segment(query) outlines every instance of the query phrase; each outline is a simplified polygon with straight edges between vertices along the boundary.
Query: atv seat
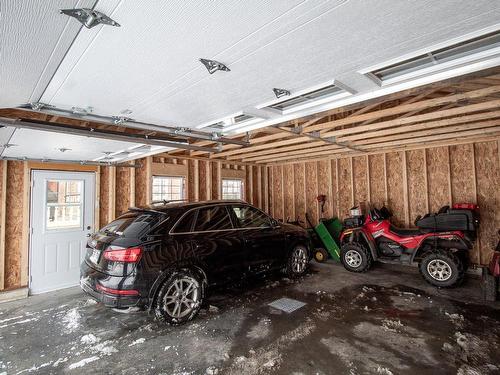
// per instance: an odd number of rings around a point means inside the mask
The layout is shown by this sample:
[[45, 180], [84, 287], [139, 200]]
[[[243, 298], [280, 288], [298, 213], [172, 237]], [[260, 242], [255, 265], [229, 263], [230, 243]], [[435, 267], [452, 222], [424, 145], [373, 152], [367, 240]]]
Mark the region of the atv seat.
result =
[[397, 235], [401, 237], [414, 236], [422, 234], [422, 233], [420, 229], [415, 229], [399, 228], [392, 225], [389, 227], [390, 231]]

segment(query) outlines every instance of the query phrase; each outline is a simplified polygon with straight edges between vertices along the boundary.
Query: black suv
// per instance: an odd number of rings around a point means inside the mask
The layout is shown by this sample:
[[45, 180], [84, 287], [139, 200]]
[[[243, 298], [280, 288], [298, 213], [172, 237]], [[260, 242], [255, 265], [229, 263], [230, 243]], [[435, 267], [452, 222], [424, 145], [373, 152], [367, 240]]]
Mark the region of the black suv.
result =
[[279, 223], [262, 211], [241, 201], [222, 200], [191, 203], [168, 203], [142, 208], [133, 208], [103, 228], [88, 240], [86, 259], [82, 262], [80, 286], [87, 293], [108, 307], [123, 308], [135, 306], [146, 308], [153, 312], [157, 318], [171, 324], [180, 324], [190, 320], [198, 313], [208, 285], [219, 284], [253, 274], [282, 268], [290, 277], [304, 274], [311, 257], [308, 234], [303, 228], [287, 224]]

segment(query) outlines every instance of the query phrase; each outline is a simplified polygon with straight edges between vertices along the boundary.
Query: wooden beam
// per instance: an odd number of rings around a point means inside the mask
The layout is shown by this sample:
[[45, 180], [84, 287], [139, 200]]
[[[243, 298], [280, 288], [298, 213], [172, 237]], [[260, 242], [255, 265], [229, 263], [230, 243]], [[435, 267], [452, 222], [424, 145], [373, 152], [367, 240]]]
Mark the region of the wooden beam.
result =
[[146, 164], [145, 169], [146, 167], [146, 205], [150, 203], [152, 200], [152, 182], [153, 177], [152, 172], [152, 158], [153, 157], [150, 156], [146, 157]]
[[330, 159], [328, 160], [333, 160], [348, 156], [369, 155], [383, 154], [387, 152], [396, 152], [406, 150], [406, 151], [413, 150], [419, 150], [427, 148], [476, 143], [479, 142], [484, 142], [497, 141], [500, 137], [500, 132], [489, 135], [481, 136], [472, 136], [464, 138], [458, 138], [447, 140], [439, 140], [430, 142], [423, 144], [411, 145], [403, 145], [396, 147], [376, 150], [364, 153], [356, 153], [354, 152], [346, 154], [334, 154], [315, 156], [293, 159], [289, 158], [280, 161], [274, 160], [265, 164], [269, 166], [276, 165], [299, 163], [310, 161]]
[[[489, 124], [490, 128], [476, 125], [471, 126], [469, 125], [465, 128], [457, 128], [461, 130], [452, 129], [454, 131], [443, 134], [438, 134], [424, 135], [418, 132], [397, 138], [383, 139], [376, 143], [364, 145], [364, 152], [354, 152], [346, 153], [345, 151], [326, 147], [322, 147], [319, 151], [311, 150], [301, 158], [310, 158], [318, 156], [326, 156], [334, 154], [353, 155], [361, 155], [367, 153], [372, 150], [381, 149], [397, 149], [409, 145], [441, 140], [447, 140], [451, 142], [460, 139], [460, 137], [478, 136], [500, 132], [499, 126], [495, 124]], [[297, 152], [292, 152], [281, 155], [278, 154], [256, 162], [260, 163], [268, 163], [294, 159], [299, 160], [302, 156]], [[472, 129], [470, 130], [462, 130], [464, 129]], [[460, 130], [460, 136], [458, 133]]]
[[314, 125], [310, 126], [307, 130], [308, 132], [317, 131], [328, 129], [332, 129], [351, 124], [375, 118], [380, 118], [417, 110], [430, 108], [454, 102], [464, 101], [464, 100], [483, 97], [500, 92], [500, 85], [493, 86], [460, 94], [452, 95], [439, 98], [425, 100], [405, 105], [400, 105], [390, 108], [363, 114], [357, 116], [347, 117], [343, 119], [336, 120], [326, 123]]
[[3, 290], [5, 286], [5, 235], [6, 213], [6, 209], [7, 173], [8, 163], [5, 159], [1, 161], [2, 167], [1, 181], [0, 198], [0, 290]]
[[199, 179], [199, 161], [194, 159], [193, 164], [193, 172], [194, 180], [192, 185], [194, 190], [193, 195], [195, 201], [199, 201], [200, 190]]
[[488, 112], [456, 117], [435, 121], [419, 123], [412, 125], [393, 127], [384, 130], [374, 131], [369, 131], [354, 135], [342, 136], [338, 138], [338, 142], [349, 142], [359, 140], [364, 140], [368, 138], [374, 138], [383, 136], [409, 132], [417, 130], [422, 130], [461, 124], [485, 120], [491, 120], [500, 117], [500, 111], [491, 111], [493, 112]]
[[116, 216], [116, 166], [108, 166], [108, 173], [109, 174], [108, 181], [108, 196], [107, 198], [109, 203], [108, 210], [108, 222], [114, 220]]
[[425, 147], [423, 150], [423, 159], [424, 177], [425, 197], [425, 202], [426, 208], [425, 212], [429, 212], [430, 208], [429, 194], [428, 189], [429, 185], [428, 184], [428, 179], [427, 160], [427, 150]]
[[261, 209], [263, 209], [262, 197], [262, 166], [258, 166], [257, 169], [257, 179], [258, 199], [258, 207]]
[[321, 135], [324, 137], [337, 137], [370, 131], [378, 130], [386, 128], [431, 120], [438, 119], [466, 114], [468, 113], [492, 109], [498, 109], [500, 106], [500, 99], [491, 101], [454, 108], [441, 111], [440, 110], [424, 114], [380, 122], [375, 123], [364, 126], [360, 126], [327, 132]]
[[403, 171], [402, 169], [403, 191], [404, 213], [405, 226], [408, 227], [410, 226], [409, 207], [409, 202], [408, 181], [408, 177], [407, 158], [406, 151], [402, 151], [402, 165]]
[[264, 167], [264, 182], [265, 180], [264, 187], [264, 207], [266, 212], [269, 213], [270, 213], [269, 206], [269, 186], [268, 171], [269, 167], [265, 166]]
[[129, 186], [130, 190], [129, 195], [129, 205], [130, 207], [134, 207], [136, 205], [135, 198], [135, 168], [129, 168]]
[[30, 225], [29, 221], [30, 215], [30, 169], [27, 161], [23, 161], [23, 184], [22, 188], [23, 202], [22, 233], [22, 247], [20, 257], [20, 282], [21, 286], [27, 286], [29, 282], [29, 231]]

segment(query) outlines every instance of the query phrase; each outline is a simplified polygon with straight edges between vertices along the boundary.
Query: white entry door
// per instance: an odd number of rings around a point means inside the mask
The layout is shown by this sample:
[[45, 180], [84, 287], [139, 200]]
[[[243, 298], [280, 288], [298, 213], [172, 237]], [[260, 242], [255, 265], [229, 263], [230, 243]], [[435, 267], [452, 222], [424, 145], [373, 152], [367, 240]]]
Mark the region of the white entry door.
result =
[[94, 173], [47, 171], [32, 171], [31, 215], [30, 260], [30, 294], [36, 294], [78, 285], [80, 264], [84, 257], [87, 239], [87, 235], [93, 231], [94, 221], [95, 177]]

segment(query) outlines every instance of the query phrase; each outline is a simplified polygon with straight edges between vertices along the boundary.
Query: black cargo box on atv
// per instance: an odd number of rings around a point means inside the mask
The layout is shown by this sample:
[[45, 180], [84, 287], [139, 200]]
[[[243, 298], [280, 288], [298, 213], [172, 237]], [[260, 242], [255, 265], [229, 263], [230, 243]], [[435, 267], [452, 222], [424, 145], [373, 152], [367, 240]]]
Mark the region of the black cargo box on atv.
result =
[[476, 209], [455, 208], [451, 208], [448, 206], [444, 206], [435, 214], [428, 214], [421, 218], [417, 218], [415, 221], [415, 225], [424, 232], [453, 231], [463, 231], [475, 240], [479, 222], [479, 216]]

